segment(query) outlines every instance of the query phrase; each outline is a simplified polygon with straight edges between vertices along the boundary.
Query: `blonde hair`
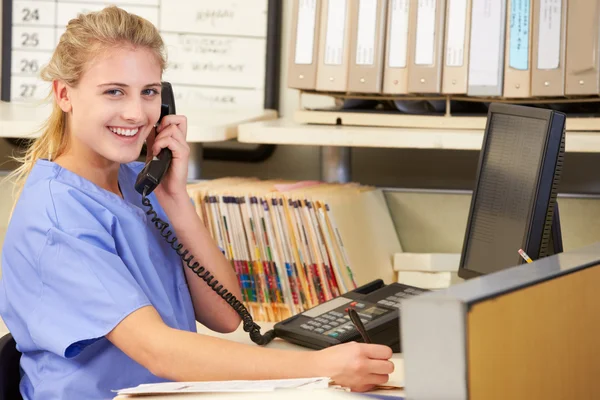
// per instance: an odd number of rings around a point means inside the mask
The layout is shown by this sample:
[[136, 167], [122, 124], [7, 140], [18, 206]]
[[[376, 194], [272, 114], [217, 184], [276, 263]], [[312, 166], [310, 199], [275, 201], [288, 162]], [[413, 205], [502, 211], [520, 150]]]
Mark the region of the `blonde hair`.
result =
[[[163, 41], [157, 28], [147, 20], [115, 6], [109, 6], [100, 11], [81, 14], [70, 20], [49, 62], [41, 71], [41, 78], [46, 82], [61, 81], [72, 87], [76, 87], [87, 67], [103, 51], [118, 47], [127, 46], [146, 48], [154, 52], [163, 72], [166, 66], [166, 58]], [[26, 151], [22, 157], [13, 157], [21, 164], [6, 178], [14, 181], [15, 189], [15, 203], [21, 193], [26, 180], [36, 161], [42, 158], [54, 159], [63, 153], [67, 145], [66, 122], [66, 115], [54, 100], [51, 113], [42, 127], [41, 134]]]

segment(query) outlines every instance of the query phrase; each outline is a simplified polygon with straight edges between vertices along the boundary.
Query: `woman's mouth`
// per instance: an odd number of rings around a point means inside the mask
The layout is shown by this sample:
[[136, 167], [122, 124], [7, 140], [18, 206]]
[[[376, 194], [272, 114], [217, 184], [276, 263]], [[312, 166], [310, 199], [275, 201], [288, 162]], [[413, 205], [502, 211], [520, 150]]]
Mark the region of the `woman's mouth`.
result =
[[130, 128], [114, 127], [108, 127], [109, 130], [119, 136], [126, 138], [130, 138], [136, 136], [141, 129], [141, 127]]

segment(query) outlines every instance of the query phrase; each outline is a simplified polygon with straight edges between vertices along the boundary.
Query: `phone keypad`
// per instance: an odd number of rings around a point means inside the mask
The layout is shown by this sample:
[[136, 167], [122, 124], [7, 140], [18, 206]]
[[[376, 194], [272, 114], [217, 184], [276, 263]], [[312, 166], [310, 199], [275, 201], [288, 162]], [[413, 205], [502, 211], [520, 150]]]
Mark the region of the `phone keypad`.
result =
[[[336, 338], [348, 333], [357, 332], [354, 324], [350, 321], [350, 317], [344, 313], [336, 311], [330, 311], [312, 319], [299, 327], [303, 329], [316, 333]], [[352, 306], [356, 308], [360, 319], [366, 325], [375, 317], [384, 312], [382, 309], [377, 310], [377, 307], [368, 307], [367, 309], [364, 303], [353, 302]]]
[[401, 310], [401, 300], [403, 299], [410, 298], [425, 292], [425, 291], [412, 288], [406, 288], [405, 291], [398, 292], [393, 295], [381, 300], [377, 301], [377, 303], [383, 305], [391, 307], [395, 307]]

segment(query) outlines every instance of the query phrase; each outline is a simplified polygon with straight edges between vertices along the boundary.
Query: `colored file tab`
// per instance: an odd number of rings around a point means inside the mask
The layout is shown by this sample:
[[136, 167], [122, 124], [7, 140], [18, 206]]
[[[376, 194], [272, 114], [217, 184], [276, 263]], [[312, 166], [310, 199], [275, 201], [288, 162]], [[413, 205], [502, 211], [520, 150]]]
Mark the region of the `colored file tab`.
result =
[[378, 278], [391, 281], [394, 275], [390, 255], [401, 251], [392, 219], [380, 190], [353, 184], [329, 184], [318, 182], [261, 181], [251, 178], [224, 178], [188, 185], [188, 191], [205, 226], [235, 271], [242, 294], [242, 301], [255, 320], [277, 322], [309, 309], [356, 288], [360, 284]]

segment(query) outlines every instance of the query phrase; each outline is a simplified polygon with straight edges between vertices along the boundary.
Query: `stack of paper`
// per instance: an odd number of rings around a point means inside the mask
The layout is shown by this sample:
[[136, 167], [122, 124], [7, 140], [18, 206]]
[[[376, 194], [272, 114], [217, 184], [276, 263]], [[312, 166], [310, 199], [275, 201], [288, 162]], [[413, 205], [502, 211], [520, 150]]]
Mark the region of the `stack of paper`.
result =
[[142, 384], [136, 387], [113, 391], [120, 395], [137, 396], [167, 394], [200, 393], [235, 392], [266, 392], [281, 389], [311, 390], [328, 388], [330, 379], [325, 377], [317, 377], [313, 378], [272, 380], [244, 380], [222, 381], [190, 382], [170, 382], [151, 384]]
[[261, 181], [249, 178], [224, 178], [188, 185], [188, 191], [203, 222], [234, 268], [242, 291], [242, 301], [255, 320], [276, 322], [306, 310], [349, 291], [373, 279], [381, 278], [389, 283], [393, 280], [392, 255], [401, 249], [392, 219], [380, 190], [355, 184], [327, 184], [320, 182]]
[[458, 275], [458, 268], [460, 260], [460, 254], [446, 253], [399, 253], [394, 255], [394, 270], [397, 271], [397, 282], [404, 284], [432, 290], [446, 288], [463, 280]]

